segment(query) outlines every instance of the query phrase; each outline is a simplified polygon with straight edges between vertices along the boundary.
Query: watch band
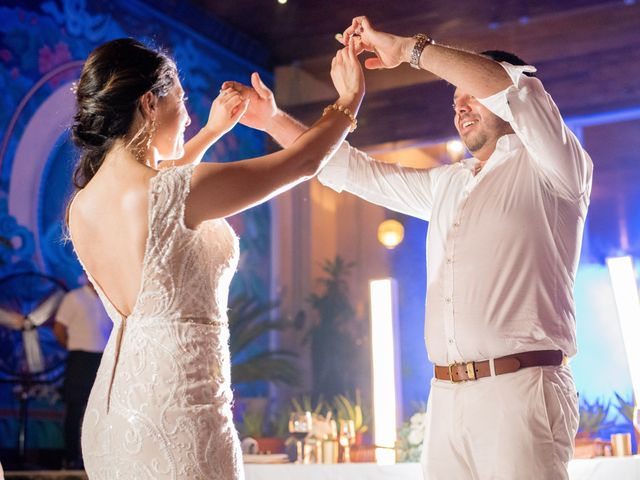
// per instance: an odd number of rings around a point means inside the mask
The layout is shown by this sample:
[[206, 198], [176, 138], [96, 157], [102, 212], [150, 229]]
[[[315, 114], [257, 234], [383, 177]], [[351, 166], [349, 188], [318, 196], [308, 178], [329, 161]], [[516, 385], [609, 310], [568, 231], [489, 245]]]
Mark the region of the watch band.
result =
[[411, 66], [416, 69], [420, 69], [420, 58], [423, 51], [426, 45], [435, 43], [433, 39], [427, 35], [421, 33], [413, 36], [416, 41], [411, 54], [410, 63]]

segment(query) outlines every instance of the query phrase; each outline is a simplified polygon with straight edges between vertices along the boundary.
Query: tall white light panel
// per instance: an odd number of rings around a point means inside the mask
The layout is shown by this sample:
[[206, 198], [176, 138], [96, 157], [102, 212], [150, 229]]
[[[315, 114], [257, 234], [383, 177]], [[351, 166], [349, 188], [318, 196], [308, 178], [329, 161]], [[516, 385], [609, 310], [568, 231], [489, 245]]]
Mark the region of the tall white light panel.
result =
[[640, 338], [640, 302], [632, 258], [628, 256], [607, 258], [606, 262], [609, 270], [621, 330], [624, 344], [636, 402], [640, 402], [640, 349], [638, 345]]
[[386, 448], [376, 448], [376, 459], [378, 464], [390, 464], [395, 463], [395, 450], [398, 408], [396, 382], [397, 355], [396, 346], [396, 332], [394, 326], [397, 318], [396, 293], [396, 288], [394, 279], [383, 279], [370, 281], [371, 327], [374, 419], [375, 445]]

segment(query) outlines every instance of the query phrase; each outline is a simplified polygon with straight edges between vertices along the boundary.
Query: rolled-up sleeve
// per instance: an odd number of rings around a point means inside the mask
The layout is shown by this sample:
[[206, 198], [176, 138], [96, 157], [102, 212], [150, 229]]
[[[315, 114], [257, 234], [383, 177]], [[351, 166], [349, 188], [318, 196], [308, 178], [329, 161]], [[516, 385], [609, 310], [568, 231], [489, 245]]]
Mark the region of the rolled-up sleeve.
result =
[[338, 192], [347, 191], [373, 203], [395, 211], [420, 218], [429, 221], [433, 206], [434, 184], [438, 168], [426, 169], [409, 168], [377, 161], [358, 149], [350, 146], [347, 142], [344, 142], [318, 176], [320, 182]]
[[551, 97], [545, 90], [539, 79], [525, 76], [524, 72], [535, 71], [532, 66], [514, 66], [504, 62], [500, 63], [512, 80], [512, 85], [504, 90], [486, 98], [479, 100], [485, 107], [510, 124], [516, 134], [548, 180], [563, 198], [577, 199], [588, 197], [591, 188], [592, 162], [589, 156], [584, 150], [575, 136], [565, 124], [556, 105]]

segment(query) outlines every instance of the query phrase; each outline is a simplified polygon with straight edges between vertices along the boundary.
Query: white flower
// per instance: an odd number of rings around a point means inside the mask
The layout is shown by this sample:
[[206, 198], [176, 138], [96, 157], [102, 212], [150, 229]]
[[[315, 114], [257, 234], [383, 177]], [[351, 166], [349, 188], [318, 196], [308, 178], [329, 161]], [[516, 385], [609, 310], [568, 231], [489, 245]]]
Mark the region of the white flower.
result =
[[419, 462], [422, 450], [422, 444], [424, 440], [426, 429], [426, 415], [424, 411], [419, 411], [411, 416], [409, 420], [404, 423], [398, 433], [398, 443], [399, 461], [404, 462]]
[[425, 416], [426, 416], [424, 412], [416, 412], [410, 419], [411, 429], [416, 428], [423, 429], [424, 427]]
[[425, 429], [425, 413], [419, 412], [410, 417], [409, 433], [407, 437], [408, 442], [412, 445], [419, 445], [423, 442]]
[[424, 436], [424, 430], [422, 429], [412, 429], [409, 433], [407, 439], [410, 444], [415, 445], [419, 445], [423, 442]]

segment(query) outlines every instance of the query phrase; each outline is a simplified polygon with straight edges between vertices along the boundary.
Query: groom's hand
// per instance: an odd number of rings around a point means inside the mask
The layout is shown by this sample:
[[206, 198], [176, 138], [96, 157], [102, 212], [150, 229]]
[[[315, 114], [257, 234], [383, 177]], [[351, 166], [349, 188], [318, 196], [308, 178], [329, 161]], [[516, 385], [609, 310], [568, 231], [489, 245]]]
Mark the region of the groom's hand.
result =
[[222, 89], [231, 88], [239, 93], [245, 98], [249, 98], [249, 104], [247, 110], [238, 122], [244, 125], [256, 129], [264, 131], [268, 130], [269, 124], [278, 112], [278, 108], [273, 93], [264, 83], [256, 71], [251, 76], [252, 88], [235, 81], [227, 81], [223, 83]]
[[364, 51], [375, 53], [375, 57], [365, 59], [365, 67], [369, 69], [386, 68], [393, 68], [397, 66], [401, 63], [409, 60], [411, 50], [415, 41], [413, 38], [402, 37], [375, 30], [365, 16], [354, 17], [351, 25], [345, 30], [343, 34], [337, 36], [338, 41], [346, 45], [353, 41], [357, 55]]

